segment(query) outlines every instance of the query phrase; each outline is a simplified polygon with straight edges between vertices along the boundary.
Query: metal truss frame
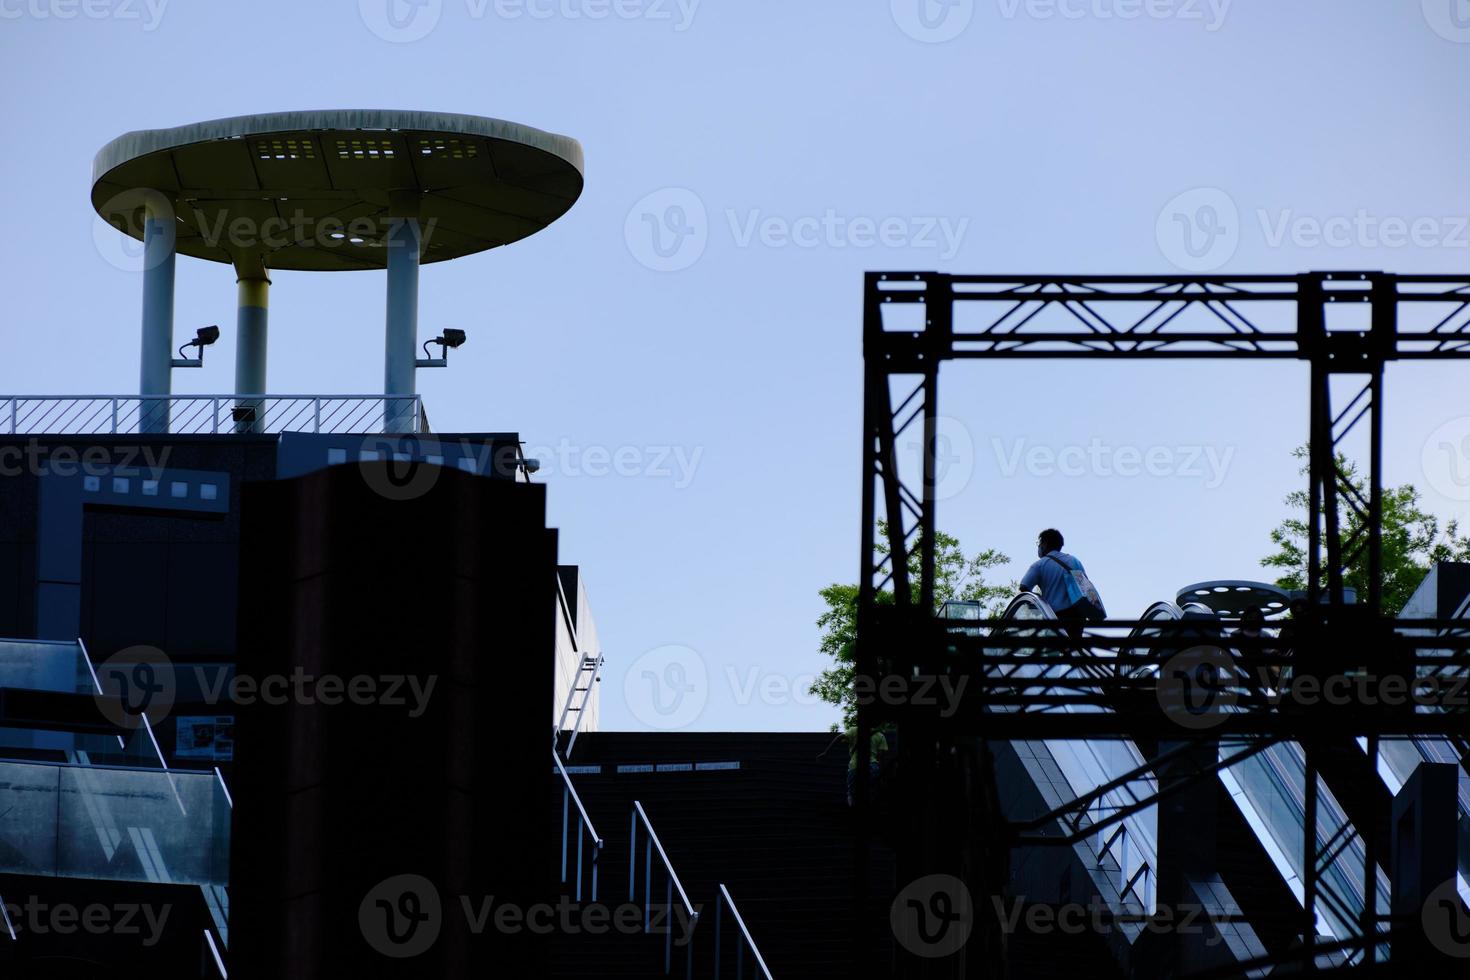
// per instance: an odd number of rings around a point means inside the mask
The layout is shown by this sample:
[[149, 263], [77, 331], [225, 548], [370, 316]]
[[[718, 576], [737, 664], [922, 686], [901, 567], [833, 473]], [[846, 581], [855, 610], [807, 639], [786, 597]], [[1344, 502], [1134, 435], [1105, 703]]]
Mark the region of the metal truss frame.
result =
[[[1445, 643], [1391, 641], [1381, 617], [1383, 374], [1388, 361], [1470, 359], [1470, 277], [1351, 272], [1248, 276], [959, 275], [933, 272], [867, 273], [864, 285], [864, 389], [861, 556], [855, 661], [857, 679], [876, 682], [881, 671], [941, 660], [953, 648], [954, 636], [934, 628], [938, 391], [940, 365], [951, 360], [1080, 359], [1100, 360], [1265, 359], [1306, 361], [1309, 365], [1308, 472], [1308, 579], [1310, 634], [1296, 638], [1297, 662], [1307, 668], [1368, 635], [1401, 655], [1400, 666], [1412, 670], [1416, 647], [1444, 649]], [[960, 727], [983, 738], [1110, 737], [1126, 737], [1149, 730], [1157, 719], [1128, 712], [1090, 716], [1045, 710], [1057, 684], [1050, 681], [1008, 712], [967, 714]], [[1316, 826], [1318, 779], [1313, 750], [1323, 717], [1247, 711], [1216, 733], [1301, 738], [1307, 760], [1304, 798], [1307, 826]], [[858, 706], [856, 798], [861, 809], [869, 796], [869, 732], [887, 721], [928, 736], [949, 739], [958, 733], [916, 705], [897, 714], [872, 701]], [[1427, 733], [1446, 727], [1444, 716], [1402, 715], [1341, 720], [1345, 730], [1367, 735], [1373, 761], [1380, 735]], [[1305, 861], [1302, 966], [1315, 967], [1317, 901], [1324, 898], [1315, 834], [1307, 833]], [[1366, 493], [1351, 480], [1346, 447], [1351, 435], [1366, 435], [1367, 453], [1359, 464]], [[899, 439], [917, 425], [922, 431], [919, 466], [900, 466]], [[1360, 560], [1367, 566], [1367, 590], [1349, 605], [1343, 571]], [[1364, 827], [1366, 882], [1374, 882], [1376, 828]], [[1360, 921], [1363, 937], [1376, 936], [1381, 919], [1370, 901]], [[1066, 656], [1068, 642], [1030, 639], [1023, 645]], [[1351, 397], [1335, 397], [1334, 382], [1349, 389]], [[1079, 664], [1079, 685], [1095, 684]], [[861, 834], [856, 859], [865, 861], [866, 843]], [[886, 533], [880, 554], [876, 534], [881, 521]], [[1363, 940], [1370, 959], [1376, 944]]]

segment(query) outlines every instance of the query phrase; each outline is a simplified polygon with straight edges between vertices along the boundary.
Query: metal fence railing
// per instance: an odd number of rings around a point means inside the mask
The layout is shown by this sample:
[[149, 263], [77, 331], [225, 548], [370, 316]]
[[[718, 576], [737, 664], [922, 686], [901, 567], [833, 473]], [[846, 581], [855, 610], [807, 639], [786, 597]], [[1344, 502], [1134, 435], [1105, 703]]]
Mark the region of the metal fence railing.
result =
[[577, 836], [575, 878], [575, 900], [580, 902], [582, 898], [584, 874], [584, 845], [591, 842], [591, 858], [585, 863], [590, 869], [590, 901], [597, 902], [599, 861], [605, 842], [597, 833], [587, 812], [571, 781], [558, 753], [553, 749], [553, 759], [555, 768], [561, 778], [563, 790], [561, 857], [561, 880], [564, 885], [568, 882], [568, 853], [573, 807], [575, 807]]
[[725, 885], [721, 882], [717, 898], [714, 961], [714, 980], [720, 980], [722, 964], [722, 928], [723, 910], [728, 907], [736, 932], [732, 944], [735, 951], [735, 967], [737, 980], [743, 980], [745, 959], [747, 950], [764, 980], [773, 980], [771, 973]]
[[644, 932], [651, 933], [655, 908], [653, 888], [655, 869], [653, 855], [657, 854], [665, 879], [664, 913], [664, 974], [671, 975], [674, 923], [674, 898], [676, 893], [685, 913], [689, 928], [686, 947], [685, 977], [692, 979], [694, 974], [693, 929], [699, 918], [699, 912], [690, 901], [641, 803], [634, 800], [630, 831], [629, 902], [636, 902], [639, 881], [637, 851], [639, 823], [644, 827], [644, 855], [642, 876], [644, 887]]
[[48, 396], [0, 395], [0, 435], [196, 434], [307, 432], [335, 434], [360, 434], [428, 431], [420, 395], [228, 395], [104, 395]]

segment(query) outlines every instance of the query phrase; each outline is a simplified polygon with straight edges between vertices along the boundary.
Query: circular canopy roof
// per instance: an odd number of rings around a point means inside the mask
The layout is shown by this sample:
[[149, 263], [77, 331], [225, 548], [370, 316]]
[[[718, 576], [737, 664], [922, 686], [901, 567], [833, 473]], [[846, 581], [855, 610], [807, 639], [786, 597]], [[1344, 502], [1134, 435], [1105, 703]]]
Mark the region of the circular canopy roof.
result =
[[417, 217], [421, 230], [423, 263], [450, 259], [517, 241], [546, 227], [570, 208], [583, 188], [583, 154], [576, 140], [500, 120], [466, 115], [400, 111], [354, 110], [293, 112], [228, 118], [176, 128], [130, 132], [107, 144], [94, 159], [92, 203], [104, 220], [141, 240], [144, 209], [174, 216], [178, 252], [248, 268], [325, 271], [384, 268], [387, 260], [383, 241], [391, 217]]
[[1190, 602], [1203, 604], [1223, 616], [1230, 617], [1238, 616], [1248, 608], [1257, 608], [1267, 617], [1286, 613], [1291, 598], [1287, 592], [1272, 584], [1240, 580], [1219, 580], [1198, 583], [1181, 588], [1177, 594], [1177, 603], [1182, 606]]

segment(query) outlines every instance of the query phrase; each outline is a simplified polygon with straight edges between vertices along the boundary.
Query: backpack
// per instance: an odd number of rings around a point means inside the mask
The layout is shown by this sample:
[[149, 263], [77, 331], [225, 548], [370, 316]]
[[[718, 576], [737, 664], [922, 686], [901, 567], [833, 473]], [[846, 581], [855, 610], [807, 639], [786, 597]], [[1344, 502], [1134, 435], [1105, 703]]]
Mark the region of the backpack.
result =
[[1054, 555], [1049, 555], [1070, 577], [1081, 593], [1081, 598], [1066, 610], [1056, 610], [1059, 614], [1065, 611], [1076, 610], [1082, 612], [1084, 619], [1094, 621], [1106, 619], [1106, 613], [1099, 593], [1081, 568], [1072, 569]]

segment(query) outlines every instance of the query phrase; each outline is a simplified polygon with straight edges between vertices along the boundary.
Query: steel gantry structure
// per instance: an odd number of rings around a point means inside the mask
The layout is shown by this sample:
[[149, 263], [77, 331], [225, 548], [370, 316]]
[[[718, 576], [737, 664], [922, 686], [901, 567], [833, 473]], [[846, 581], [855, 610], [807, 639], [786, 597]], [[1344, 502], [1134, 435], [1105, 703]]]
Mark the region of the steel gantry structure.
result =
[[[1470, 277], [1351, 272], [1250, 276], [1011, 276], [905, 272], [867, 274], [864, 286], [864, 405], [861, 564], [854, 682], [869, 693], [890, 682], [887, 697], [857, 697], [856, 796], [861, 813], [869, 799], [870, 733], [879, 725], [894, 724], [904, 753], [924, 744], [929, 767], [958, 739], [1205, 737], [1152, 706], [1167, 705], [1165, 658], [1187, 644], [1167, 635], [1123, 638], [1113, 627], [1137, 630], [1138, 621], [1099, 622], [1084, 645], [1132, 657], [1130, 668], [1103, 666], [1061, 635], [976, 638], [983, 631], [946, 629], [935, 616], [939, 371], [944, 361], [1077, 358], [1094, 360], [1289, 359], [1309, 364], [1308, 473], [1308, 603], [1293, 620], [1293, 671], [1369, 671], [1406, 677], [1465, 672], [1465, 622], [1388, 621], [1381, 615], [1383, 372], [1388, 361], [1470, 359]], [[1316, 828], [1318, 739], [1328, 732], [1366, 737], [1374, 761], [1380, 738], [1464, 731], [1463, 714], [1363, 706], [1283, 707], [1248, 668], [1281, 664], [1276, 650], [1247, 641], [1239, 647], [1238, 676], [1228, 682], [1228, 708], [1207, 735], [1300, 740], [1305, 751], [1305, 825]], [[1336, 856], [1305, 832], [1301, 968], [1315, 969], [1316, 907], [1323, 894], [1319, 871]], [[1368, 960], [1376, 960], [1387, 917], [1378, 913], [1375, 896], [1379, 827], [1363, 827], [1367, 895], [1358, 938]], [[923, 703], [912, 679], [960, 672], [976, 683], [945, 718]], [[965, 859], [986, 893], [998, 894], [1003, 864], [993, 855]], [[1343, 571], [1355, 562], [1367, 569], [1368, 589], [1350, 604]], [[900, 465], [899, 438], [921, 428], [919, 464]], [[1049, 657], [1045, 680], [1021, 677], [1015, 668], [1039, 650]], [[903, 975], [983, 975], [972, 956], [970, 968], [923, 965]], [[1355, 484], [1347, 464], [1349, 436], [1368, 447], [1358, 463], [1366, 493]], [[1049, 815], [1076, 833], [1085, 798]], [[993, 812], [946, 825], [961, 834], [997, 824]], [[928, 802], [977, 801], [974, 792], [939, 790]], [[1210, 778], [1232, 759], [1198, 766], [1186, 779]], [[1033, 826], [1004, 829], [1011, 842], [1035, 842]], [[1065, 703], [1107, 707], [1108, 713], [1059, 713]], [[996, 810], [981, 786], [976, 807]], [[861, 838], [856, 859], [865, 861], [866, 841]], [[908, 870], [925, 870], [921, 857]]]

